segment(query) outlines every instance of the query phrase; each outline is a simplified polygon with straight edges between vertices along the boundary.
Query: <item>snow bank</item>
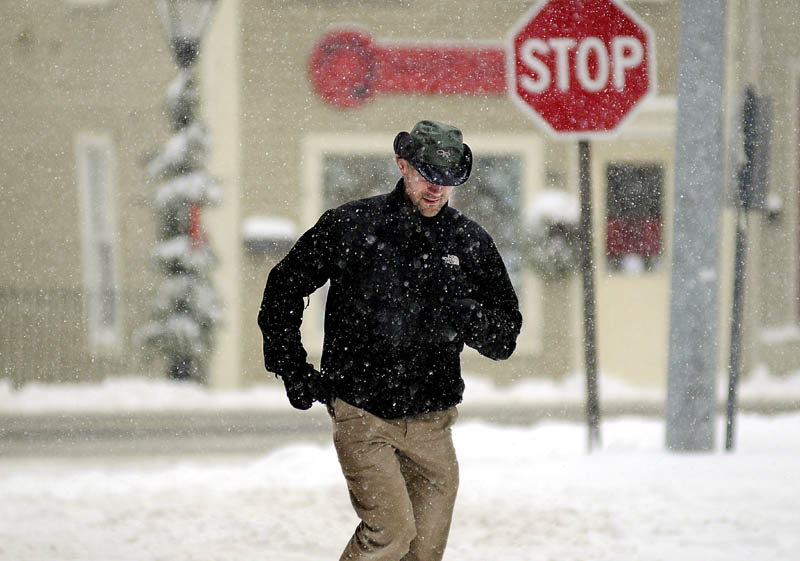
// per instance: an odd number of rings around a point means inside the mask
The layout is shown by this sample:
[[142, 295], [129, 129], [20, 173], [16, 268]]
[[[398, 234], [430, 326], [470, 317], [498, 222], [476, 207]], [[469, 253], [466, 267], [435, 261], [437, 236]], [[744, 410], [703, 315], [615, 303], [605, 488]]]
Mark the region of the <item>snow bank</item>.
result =
[[[287, 409], [287, 402], [282, 386], [276, 383], [257, 385], [246, 389], [226, 391], [212, 390], [194, 383], [128, 376], [107, 379], [98, 383], [70, 383], [52, 384], [30, 383], [17, 390], [12, 389], [9, 380], [0, 380], [0, 413], [28, 414], [62, 412], [101, 412], [185, 410]], [[498, 387], [487, 377], [466, 374], [465, 406], [474, 405], [508, 404], [512, 405], [537, 404], [582, 403], [585, 398], [585, 379], [579, 375], [570, 376], [561, 381], [530, 379]], [[772, 377], [764, 368], [755, 370], [740, 386], [741, 399], [792, 401], [800, 402], [800, 372], [784, 378]], [[651, 403], [664, 401], [664, 388], [634, 386], [609, 376], [601, 375], [599, 386], [602, 400], [635, 403]], [[719, 400], [725, 399], [727, 392], [727, 381], [721, 379], [718, 385]]]
[[212, 391], [204, 386], [191, 382], [184, 382], [129, 376], [125, 377], [110, 378], [98, 383], [67, 383], [53, 384], [31, 383], [16, 391], [12, 389], [8, 380], [0, 380], [0, 412], [6, 413], [27, 414], [59, 412], [97, 412], [189, 410], [213, 410], [286, 407], [286, 395], [278, 385], [254, 387], [246, 390], [226, 391]]

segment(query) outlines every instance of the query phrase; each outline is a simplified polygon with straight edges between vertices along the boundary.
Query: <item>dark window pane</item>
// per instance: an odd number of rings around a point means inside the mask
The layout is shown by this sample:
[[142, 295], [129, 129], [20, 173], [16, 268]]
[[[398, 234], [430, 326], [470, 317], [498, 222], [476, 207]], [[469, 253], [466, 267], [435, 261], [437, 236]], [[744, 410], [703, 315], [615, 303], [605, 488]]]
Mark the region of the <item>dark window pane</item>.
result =
[[659, 164], [618, 164], [607, 166], [607, 240], [606, 247], [609, 269], [614, 270], [622, 270], [633, 272], [652, 270], [657, 264], [662, 250], [662, 232], [663, 166]]
[[467, 183], [454, 189], [451, 199], [454, 206], [485, 228], [493, 238], [503, 258], [515, 287], [519, 291], [521, 287], [522, 261], [519, 242], [521, 234], [520, 210], [521, 206], [521, 162], [519, 157], [508, 155], [476, 157], [471, 176]]

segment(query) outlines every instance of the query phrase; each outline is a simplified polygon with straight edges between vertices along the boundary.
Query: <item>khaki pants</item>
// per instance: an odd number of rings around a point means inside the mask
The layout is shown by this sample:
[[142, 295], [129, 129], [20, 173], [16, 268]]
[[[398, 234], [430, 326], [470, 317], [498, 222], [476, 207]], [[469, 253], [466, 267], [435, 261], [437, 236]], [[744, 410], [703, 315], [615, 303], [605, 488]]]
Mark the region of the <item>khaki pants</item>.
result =
[[352, 504], [361, 521], [341, 557], [341, 561], [438, 561], [442, 558], [448, 536], [458, 484], [458, 466], [451, 435], [451, 427], [457, 419], [457, 408], [400, 419], [385, 420], [370, 414], [339, 399], [335, 399], [329, 409], [333, 418], [333, 438], [342, 470], [347, 482]]

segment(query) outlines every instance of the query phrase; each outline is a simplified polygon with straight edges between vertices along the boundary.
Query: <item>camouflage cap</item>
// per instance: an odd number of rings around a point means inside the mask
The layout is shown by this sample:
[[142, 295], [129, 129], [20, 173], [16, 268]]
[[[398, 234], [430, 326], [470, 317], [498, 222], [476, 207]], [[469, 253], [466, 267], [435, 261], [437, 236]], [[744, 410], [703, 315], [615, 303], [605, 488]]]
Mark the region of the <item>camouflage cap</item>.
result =
[[395, 154], [408, 161], [428, 182], [445, 186], [453, 186], [463, 184], [470, 175], [472, 164], [472, 154], [470, 148], [464, 143], [461, 131], [453, 126], [429, 120], [424, 120], [417, 123], [410, 133], [402, 132], [397, 135], [394, 142]]

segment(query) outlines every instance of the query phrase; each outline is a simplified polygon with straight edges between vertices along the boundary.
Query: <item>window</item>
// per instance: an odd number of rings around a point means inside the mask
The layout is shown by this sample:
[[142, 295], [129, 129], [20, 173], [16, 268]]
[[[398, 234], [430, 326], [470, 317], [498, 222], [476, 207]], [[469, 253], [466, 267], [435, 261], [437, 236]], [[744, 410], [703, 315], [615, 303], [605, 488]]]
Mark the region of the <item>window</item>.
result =
[[484, 227], [492, 236], [502, 256], [512, 281], [518, 293], [521, 291], [523, 265], [520, 244], [514, 243], [521, 238], [521, 157], [517, 155], [491, 155], [475, 157], [471, 179], [465, 184], [455, 189], [451, 197], [454, 206]]
[[323, 202], [324, 209], [333, 208], [352, 200], [364, 198], [387, 192], [392, 188], [400, 176], [396, 163], [391, 154], [356, 154], [325, 154], [323, 161], [324, 187]]
[[[519, 352], [534, 354], [542, 353], [543, 329], [539, 281], [525, 268], [520, 244], [523, 212], [532, 193], [544, 183], [543, 142], [539, 136], [473, 135], [467, 140], [476, 156], [470, 181], [454, 189], [451, 197], [452, 205], [480, 223], [492, 236], [503, 258], [518, 294], [524, 317], [529, 318], [524, 324], [518, 343]], [[314, 224], [323, 211], [348, 201], [388, 192], [401, 177], [391, 150], [394, 133], [373, 135], [355, 134], [316, 134], [308, 136], [303, 143], [304, 163], [304, 203], [300, 209], [300, 223], [304, 229]], [[326, 289], [311, 297], [302, 326], [304, 344], [311, 355], [319, 356], [323, 332], [323, 312]]]
[[118, 349], [119, 339], [118, 295], [116, 281], [113, 198], [113, 162], [111, 140], [104, 136], [92, 135], [79, 135], [77, 142], [78, 183], [80, 194], [84, 278], [90, 349], [92, 353], [112, 351]]
[[662, 206], [664, 173], [662, 165], [657, 163], [647, 164], [614, 163], [607, 166], [607, 235], [606, 250], [609, 270], [635, 273], [654, 270], [658, 264], [662, 249]]

